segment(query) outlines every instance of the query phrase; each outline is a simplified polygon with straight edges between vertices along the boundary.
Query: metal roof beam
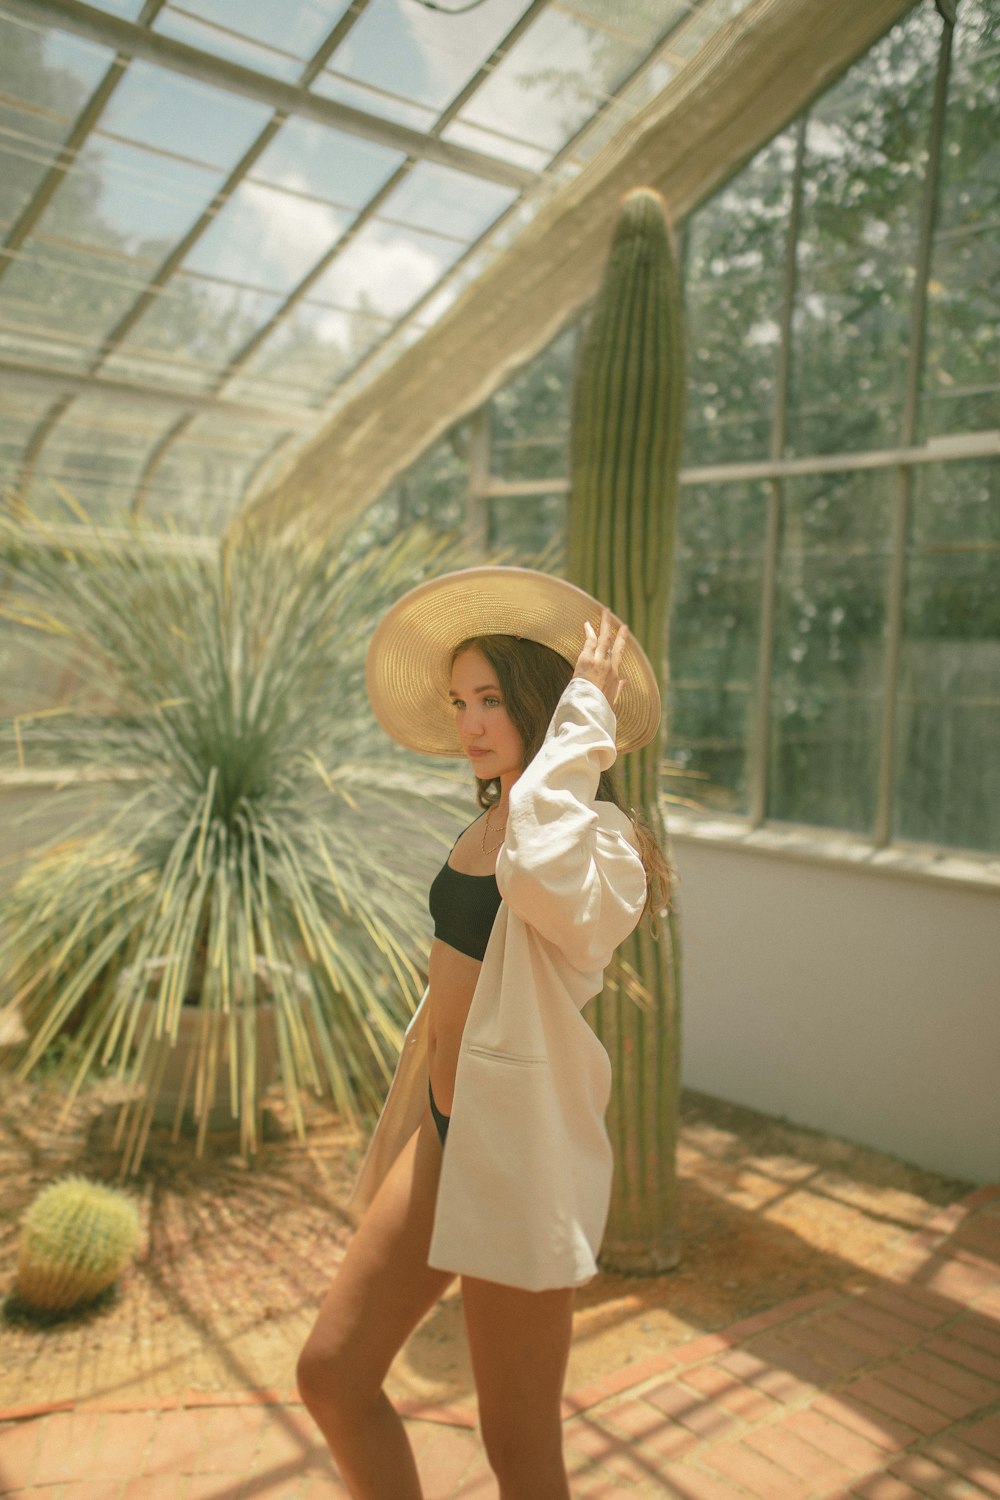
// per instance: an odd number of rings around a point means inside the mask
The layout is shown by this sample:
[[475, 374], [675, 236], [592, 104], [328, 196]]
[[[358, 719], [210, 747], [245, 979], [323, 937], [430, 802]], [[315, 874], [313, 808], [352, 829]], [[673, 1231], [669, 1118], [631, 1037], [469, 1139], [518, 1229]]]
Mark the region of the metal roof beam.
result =
[[99, 375], [81, 375], [56, 367], [0, 358], [0, 375], [12, 377], [20, 391], [38, 391], [46, 394], [57, 391], [74, 396], [106, 396], [131, 405], [146, 406], [153, 404], [181, 409], [195, 415], [208, 415], [266, 425], [285, 430], [312, 430], [315, 426], [317, 412], [308, 410], [263, 406], [217, 398], [210, 393], [148, 385], [129, 380], [121, 380]]
[[317, 121], [419, 159], [432, 161], [521, 191], [537, 180], [535, 173], [489, 155], [445, 141], [313, 93], [306, 87], [287, 84], [270, 76], [104, 12], [79, 0], [3, 0], [3, 12], [37, 24], [41, 23], [64, 30], [132, 57], [137, 57], [267, 105], [277, 111]]

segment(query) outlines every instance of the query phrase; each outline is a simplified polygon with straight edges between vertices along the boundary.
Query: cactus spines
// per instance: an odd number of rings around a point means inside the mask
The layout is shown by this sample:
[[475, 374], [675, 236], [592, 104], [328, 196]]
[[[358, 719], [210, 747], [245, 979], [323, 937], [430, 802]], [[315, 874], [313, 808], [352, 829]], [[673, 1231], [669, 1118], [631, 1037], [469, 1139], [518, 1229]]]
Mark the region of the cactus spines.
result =
[[90, 1301], [113, 1284], [130, 1262], [139, 1240], [140, 1222], [137, 1206], [127, 1194], [73, 1175], [42, 1189], [23, 1217], [15, 1284], [16, 1295], [28, 1307], [47, 1312], [66, 1311]]
[[[610, 606], [643, 645], [659, 678], [663, 682], [684, 405], [682, 300], [672, 241], [662, 198], [650, 188], [638, 188], [625, 196], [603, 280], [581, 348], [574, 383], [570, 454], [570, 491], [567, 546], [568, 578]], [[675, 1161], [678, 1105], [678, 1031], [679, 989], [676, 918], [673, 912], [654, 943], [644, 925], [618, 950], [594, 1016], [594, 1027], [612, 1057], [615, 1081], [608, 1122], [618, 1164], [602, 1261], [612, 1269], [656, 1272], [677, 1264]], [[639, 811], [667, 850], [666, 833], [658, 797], [662, 741], [659, 733], [650, 746], [618, 762], [625, 803]], [[650, 995], [643, 1009], [625, 999], [632, 975]]]

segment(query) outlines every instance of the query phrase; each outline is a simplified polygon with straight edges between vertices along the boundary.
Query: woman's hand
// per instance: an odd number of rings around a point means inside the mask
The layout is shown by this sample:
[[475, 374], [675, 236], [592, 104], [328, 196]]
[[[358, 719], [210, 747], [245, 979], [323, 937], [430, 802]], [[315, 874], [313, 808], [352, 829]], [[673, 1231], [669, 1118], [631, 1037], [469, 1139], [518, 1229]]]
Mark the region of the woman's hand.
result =
[[624, 684], [619, 669], [629, 632], [627, 626], [622, 625], [615, 631], [610, 610], [605, 607], [602, 612], [599, 632], [595, 632], [588, 620], [584, 625], [585, 639], [572, 675], [593, 682], [604, 694], [613, 710]]

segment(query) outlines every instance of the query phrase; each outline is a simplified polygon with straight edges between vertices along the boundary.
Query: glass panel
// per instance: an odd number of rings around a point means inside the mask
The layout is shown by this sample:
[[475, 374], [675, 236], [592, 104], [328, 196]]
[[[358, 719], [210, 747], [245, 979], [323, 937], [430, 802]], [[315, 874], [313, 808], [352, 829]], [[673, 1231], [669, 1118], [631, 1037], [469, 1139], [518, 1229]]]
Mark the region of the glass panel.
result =
[[247, 38], [207, 25], [192, 16], [179, 13], [167, 7], [154, 20], [153, 29], [173, 39], [288, 83], [295, 83], [303, 72], [304, 60], [262, 45]]
[[939, 237], [935, 246], [929, 293], [922, 435], [926, 437], [955, 432], [992, 430], [1000, 427], [1000, 276], [997, 257], [997, 221], [968, 232]]
[[114, 247], [130, 254], [159, 258], [208, 206], [223, 179], [218, 170], [165, 158], [127, 143], [90, 138], [38, 224], [38, 233], [86, 244]]
[[669, 791], [702, 807], [746, 812], [749, 804], [748, 749], [752, 727], [759, 642], [761, 568], [769, 490], [761, 483], [685, 487], [681, 492], [670, 623], [667, 757], [679, 766], [680, 774], [667, 775]]
[[66, 133], [66, 122], [35, 118], [28, 113], [0, 103], [0, 225], [8, 226], [17, 219], [29, 202], [48, 169], [57, 158], [59, 142]]
[[136, 20], [141, 12], [144, 0], [90, 0], [96, 8], [125, 19]]
[[[10, 222], [21, 213], [55, 156], [55, 147], [66, 139], [76, 115], [114, 58], [114, 52], [59, 34], [46, 35], [0, 16], [0, 132], [0, 219]], [[22, 101], [28, 108], [16, 108], [16, 101]]]
[[272, 432], [263, 435], [259, 423], [238, 417], [212, 412], [206, 412], [197, 416], [186, 428], [181, 446], [192, 449], [196, 447], [217, 447], [222, 451], [233, 453], [245, 451], [256, 455], [270, 447], [278, 433]]
[[[65, 703], [79, 677], [70, 664], [72, 650], [41, 637], [37, 632], [0, 617], [0, 763], [6, 771], [23, 765], [36, 770], [46, 763], [47, 718], [23, 720], [20, 725], [20, 753], [13, 719], [17, 716], [43, 712], [60, 702]], [[14, 813], [14, 804], [8, 796], [4, 803], [5, 818], [3, 860], [0, 878], [5, 885], [11, 874], [13, 857], [26, 836]], [[8, 569], [0, 568], [0, 599], [5, 607], [30, 607], [32, 601]]]
[[257, 441], [253, 447], [244, 445], [225, 450], [215, 442], [205, 445], [179, 441], [168, 449], [144, 498], [142, 514], [154, 523], [167, 521], [182, 533], [218, 535], [232, 515], [241, 497], [247, 480], [280, 436], [269, 430], [266, 434], [257, 430]]
[[55, 400], [55, 392], [48, 394], [19, 391], [12, 380], [7, 379], [0, 387], [0, 488], [8, 495], [17, 485], [25, 452], [36, 430]]
[[383, 203], [378, 214], [382, 218], [470, 242], [480, 236], [514, 201], [517, 195], [515, 191], [443, 166], [423, 162], [417, 163]]
[[291, 291], [339, 238], [349, 218], [327, 204], [315, 202], [259, 184], [244, 182], [237, 188], [185, 260], [185, 268], [228, 280], [240, 281], [264, 291], [284, 293]]
[[[112, 52], [61, 35], [49, 36], [0, 16], [0, 127], [0, 221], [11, 222], [21, 213], [56, 155], [56, 147], [66, 139], [75, 118], [114, 56]], [[23, 101], [26, 107], [18, 109], [16, 101]]]
[[495, 394], [491, 403], [492, 443], [492, 468], [495, 476], [506, 480], [548, 478], [565, 478], [570, 470], [568, 449], [572, 379], [578, 328], [572, 327], [559, 337], [540, 355]]
[[304, 300], [270, 332], [264, 341], [241, 368], [237, 381], [227, 387], [227, 395], [258, 401], [277, 401], [284, 405], [299, 401], [306, 403], [330, 393], [338, 378], [392, 328], [388, 321], [356, 312], [326, 308]]
[[356, 211], [363, 206], [405, 160], [405, 155], [302, 118], [286, 122], [255, 164], [248, 180], [259, 181], [297, 193], [310, 195]]
[[1000, 212], [1000, 134], [997, 130], [997, 113], [1000, 84], [1000, 12], [990, 0], [963, 0], [957, 9], [939, 197], [938, 228], [943, 231], [995, 222]]
[[464, 247], [415, 230], [407, 231], [404, 237], [399, 230], [374, 220], [366, 224], [311, 288], [309, 297], [342, 308], [353, 308], [390, 318], [401, 316], [434, 284], [453, 261], [461, 254]]
[[515, 120], [519, 137], [554, 154], [594, 113], [645, 51], [619, 34], [599, 31], [557, 11], [545, 10], [511, 48], [459, 113], [458, 120], [503, 133]]
[[492, 497], [489, 502], [488, 546], [492, 549], [502, 549], [505, 561], [520, 565], [537, 565], [540, 555], [555, 545], [561, 555], [564, 544], [567, 499], [564, 492], [540, 496]]
[[981, 850], [1000, 850], [1000, 462], [979, 461], [920, 467], [915, 474], [905, 613], [905, 636], [899, 680], [895, 824], [899, 837]]
[[931, 6], [914, 10], [855, 68], [813, 108], [808, 127], [802, 231], [800, 239], [788, 443], [794, 452], [844, 452], [898, 445], [912, 312], [912, 267], [915, 256], [932, 92], [941, 23]]
[[153, 28], [195, 47], [289, 82], [298, 81], [307, 60], [338, 21], [348, 4], [321, 3], [317, 0], [285, 0], [278, 6], [271, 0], [189, 0], [178, 11], [168, 5], [157, 17]]
[[885, 596], [890, 546], [890, 505], [895, 475], [882, 470], [786, 480], [776, 607], [768, 809], [772, 817], [871, 834], [874, 819], [883, 687]]
[[690, 0], [673, 0], [669, 4], [651, 0], [575, 0], [572, 5], [562, 4], [560, 8], [625, 35], [645, 56], [629, 78], [619, 88], [615, 99], [587, 125], [581, 139], [573, 144], [571, 159], [573, 163], [589, 162], [636, 114], [667, 88], [682, 64], [680, 48], [691, 43], [690, 29], [697, 19], [691, 12]]
[[495, 476], [506, 481], [564, 480], [569, 466], [568, 435], [560, 437], [526, 437], [503, 442], [494, 448], [493, 469]]
[[306, 58], [312, 55], [348, 8], [348, 0], [283, 0], [279, 7], [270, 0], [184, 0], [182, 10], [203, 18], [209, 24], [256, 40], [262, 44]]
[[244, 346], [255, 331], [277, 311], [281, 299], [222, 283], [206, 281], [181, 273], [170, 279], [103, 367], [108, 374], [143, 382], [177, 384], [189, 389], [202, 389], [213, 383], [229, 360]]
[[0, 284], [0, 349], [14, 357], [77, 368], [87, 363], [101, 341], [134, 302], [146, 284], [149, 268], [88, 252], [50, 248], [30, 239], [17, 255], [11, 269]]
[[110, 435], [119, 434], [130, 440], [134, 439], [149, 445], [158, 440], [178, 416], [178, 407], [169, 400], [157, 401], [144, 399], [140, 402], [121, 403], [113, 393], [95, 391], [77, 397], [71, 409], [62, 420], [60, 429], [68, 433], [80, 430], [86, 432], [100, 428]]
[[273, 448], [266, 452], [256, 468], [252, 469], [245, 480], [239, 504], [244, 504], [266, 491], [279, 481], [282, 474], [287, 471], [287, 466], [301, 454], [307, 445], [307, 438], [301, 433], [288, 432], [277, 436]]
[[60, 32], [44, 32], [7, 16], [0, 16], [0, 92], [9, 100], [23, 100], [45, 111], [48, 119], [58, 118], [65, 127], [58, 138], [64, 138], [71, 123], [114, 59], [114, 50], [87, 42]]
[[460, 118], [448, 125], [442, 133], [442, 138], [448, 142], [467, 147], [493, 157], [539, 173], [547, 166], [553, 153], [551, 149], [534, 145], [511, 134], [498, 130], [491, 130]]
[[[914, 467], [914, 495], [911, 520], [910, 555], [917, 557], [945, 556], [952, 549], [962, 553], [970, 548], [987, 550], [1000, 546], [1000, 471], [995, 460], [978, 459]], [[955, 620], [950, 620], [948, 633], [966, 637], [976, 632], [966, 628], [954, 631]], [[975, 607], [970, 603], [964, 613], [974, 625]]]
[[780, 349], [786, 243], [795, 152], [795, 132], [786, 132], [767, 147], [723, 190], [692, 217], [685, 230], [684, 287], [687, 328], [688, 399], [685, 462], [692, 465], [764, 458], [769, 455], [774, 417], [775, 385]]
[[454, 305], [461, 289], [458, 285], [460, 273], [456, 271], [443, 278], [435, 292], [424, 303], [418, 312], [413, 315], [413, 323], [425, 333]]
[[430, 131], [437, 118], [436, 110], [414, 104], [407, 99], [346, 80], [328, 72], [322, 72], [312, 86], [313, 92], [353, 109], [379, 116], [394, 123], [425, 133]]
[[603, 22], [610, 29], [624, 34], [637, 46], [650, 47], [655, 39], [677, 24], [692, 8], [690, 0], [565, 0], [562, 8], [583, 20], [590, 21], [599, 27]]
[[270, 108], [140, 60], [132, 61], [102, 115], [98, 134], [118, 135], [135, 142], [230, 170], [272, 116]]
[[398, 484], [400, 515], [404, 522], [421, 520], [441, 531], [460, 530], [465, 526], [468, 480], [467, 425], [461, 424], [430, 448], [426, 454], [405, 474]]
[[[394, 0], [373, 0], [334, 56], [336, 74], [425, 107], [436, 117], [476, 72], [525, 9], [525, 0], [493, 0], [462, 15], [457, 7], [435, 10]], [[374, 93], [365, 107], [386, 113]]]
[[959, 8], [945, 127], [937, 225], [930, 275], [922, 436], [1000, 427], [1000, 278], [997, 267], [996, 241], [1000, 215], [1000, 134], [997, 127], [1000, 96], [1000, 10], [979, 0], [964, 0]]
[[29, 503], [36, 512], [52, 521], [68, 522], [76, 520], [59, 490], [67, 491], [76, 503], [82, 507], [93, 524], [118, 524], [128, 511], [150, 451], [166, 430], [177, 420], [178, 412], [165, 405], [144, 408], [137, 420], [110, 417], [106, 398], [78, 397], [44, 445], [29, 491]]

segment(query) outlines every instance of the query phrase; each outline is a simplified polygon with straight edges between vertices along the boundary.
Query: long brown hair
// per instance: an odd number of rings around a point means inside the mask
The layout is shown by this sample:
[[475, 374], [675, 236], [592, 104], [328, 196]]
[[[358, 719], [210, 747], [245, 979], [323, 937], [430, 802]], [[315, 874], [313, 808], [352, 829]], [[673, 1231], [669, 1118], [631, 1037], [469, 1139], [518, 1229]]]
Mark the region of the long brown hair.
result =
[[[524, 750], [523, 766], [527, 766], [540, 749], [557, 704], [573, 674], [573, 665], [557, 651], [530, 639], [507, 634], [490, 634], [464, 639], [452, 652], [451, 665], [464, 652], [474, 648], [487, 660], [496, 673], [508, 717], [518, 731]], [[626, 808], [611, 768], [600, 773], [596, 796], [615, 805], [631, 819], [646, 873], [647, 893], [643, 916], [661, 917], [670, 906], [671, 870], [652, 830], [634, 809]], [[486, 810], [498, 804], [502, 791], [499, 778], [476, 778], [478, 804]]]

